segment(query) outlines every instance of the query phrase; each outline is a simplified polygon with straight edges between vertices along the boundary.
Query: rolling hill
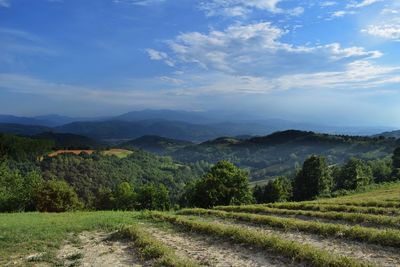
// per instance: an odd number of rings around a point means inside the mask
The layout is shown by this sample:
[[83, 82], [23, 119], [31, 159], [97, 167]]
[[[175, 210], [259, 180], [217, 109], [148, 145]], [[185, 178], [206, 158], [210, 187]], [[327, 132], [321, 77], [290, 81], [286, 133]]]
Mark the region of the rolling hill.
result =
[[[241, 139], [230, 137], [222, 137], [204, 142], [199, 144], [193, 144], [182, 147], [174, 145], [168, 146], [168, 143], [164, 143], [163, 150], [148, 150], [170, 156], [176, 160], [185, 163], [194, 163], [200, 161], [215, 163], [223, 159], [228, 160], [243, 168], [249, 169], [252, 180], [260, 180], [269, 178], [280, 175], [291, 175], [303, 162], [308, 157], [313, 154], [323, 155], [326, 156], [330, 164], [341, 164], [352, 157], [356, 157], [366, 160], [372, 160], [386, 157], [392, 153], [394, 148], [400, 145], [400, 140], [354, 136], [320, 134], [318, 133], [293, 130], [278, 132], [266, 136]], [[148, 142], [154, 141], [157, 146], [157, 138], [147, 140], [146, 146], [141, 147], [145, 149], [154, 145]]]

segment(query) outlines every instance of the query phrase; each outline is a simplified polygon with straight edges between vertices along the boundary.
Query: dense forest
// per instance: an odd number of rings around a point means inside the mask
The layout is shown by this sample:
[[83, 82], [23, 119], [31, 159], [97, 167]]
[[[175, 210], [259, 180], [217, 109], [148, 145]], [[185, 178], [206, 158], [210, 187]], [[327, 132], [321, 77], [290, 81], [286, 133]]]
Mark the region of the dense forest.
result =
[[[82, 141], [90, 140], [80, 136], [46, 134], [33, 137], [23, 137], [5, 134], [0, 134], [0, 211], [60, 211], [80, 209], [95, 210], [113, 209], [128, 210], [157, 209], [164, 210], [180, 206], [197, 207], [210, 207], [218, 205], [253, 203], [265, 203], [292, 200], [306, 200], [321, 196], [337, 195], [362, 188], [371, 184], [395, 181], [400, 178], [400, 149], [392, 149], [398, 145], [398, 140], [393, 139], [324, 135], [310, 132], [286, 131], [263, 137], [246, 139], [222, 138], [197, 145], [190, 143], [164, 139], [160, 142], [158, 137], [144, 137], [138, 141], [145, 141], [147, 146], [156, 141], [158, 152], [174, 156], [157, 155], [133, 147], [141, 142], [127, 142], [122, 146], [130, 148], [131, 152], [121, 157], [111, 154], [104, 153], [106, 146], [101, 146], [91, 154], [83, 153], [79, 154], [65, 153], [54, 156], [49, 156], [51, 152], [58, 148], [88, 148]], [[279, 164], [280, 172], [262, 174], [270, 164]], [[252, 188], [249, 183], [253, 177], [260, 179], [267, 178], [267, 182]]]

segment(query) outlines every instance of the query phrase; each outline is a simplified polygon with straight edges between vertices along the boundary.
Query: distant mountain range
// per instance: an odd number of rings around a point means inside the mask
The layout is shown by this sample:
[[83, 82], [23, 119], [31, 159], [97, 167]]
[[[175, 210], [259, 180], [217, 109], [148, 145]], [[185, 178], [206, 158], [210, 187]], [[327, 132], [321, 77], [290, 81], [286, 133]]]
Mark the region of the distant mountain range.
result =
[[396, 139], [400, 138], [400, 130], [396, 130], [398, 131], [393, 131], [385, 132], [375, 135], [376, 136], [383, 136], [387, 138], [396, 138]]
[[295, 122], [278, 119], [264, 119], [259, 116], [250, 115], [246, 117], [242, 114], [232, 114], [220, 112], [197, 112], [166, 110], [145, 110], [141, 111], [135, 111], [112, 117], [78, 118], [55, 115], [51, 115], [28, 117], [20, 117], [9, 115], [0, 115], [0, 132], [13, 133], [21, 135], [33, 135], [45, 132], [68, 133], [85, 136], [95, 139], [114, 141], [135, 139], [147, 135], [155, 135], [167, 138], [197, 142], [201, 142], [223, 136], [251, 136], [266, 135], [278, 131], [282, 131], [290, 129], [338, 134], [359, 135], [374, 135], [395, 130], [389, 127], [347, 127], [329, 126], [316, 124]]

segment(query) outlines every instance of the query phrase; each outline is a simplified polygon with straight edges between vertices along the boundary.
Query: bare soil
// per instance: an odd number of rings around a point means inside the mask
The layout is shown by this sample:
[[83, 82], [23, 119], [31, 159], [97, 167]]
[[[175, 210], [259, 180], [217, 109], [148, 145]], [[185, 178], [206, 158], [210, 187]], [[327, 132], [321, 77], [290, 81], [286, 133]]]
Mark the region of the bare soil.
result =
[[161, 230], [155, 227], [147, 228], [147, 231], [157, 239], [176, 250], [177, 257], [178, 256], [190, 258], [203, 266], [228, 267], [239, 267], [284, 266], [304, 266], [299, 264], [293, 263], [281, 256], [273, 254], [268, 251], [256, 248], [233, 244], [230, 242], [213, 237], [206, 236], [193, 233], [184, 233], [167, 230]]
[[94, 232], [83, 232], [78, 235], [79, 239], [77, 243], [70, 242], [64, 245], [60, 251], [58, 252], [57, 259], [63, 263], [63, 266], [101, 267], [113, 267], [150, 266], [146, 263], [142, 262], [133, 249], [129, 246], [129, 242], [118, 240], [113, 240], [110, 233]]

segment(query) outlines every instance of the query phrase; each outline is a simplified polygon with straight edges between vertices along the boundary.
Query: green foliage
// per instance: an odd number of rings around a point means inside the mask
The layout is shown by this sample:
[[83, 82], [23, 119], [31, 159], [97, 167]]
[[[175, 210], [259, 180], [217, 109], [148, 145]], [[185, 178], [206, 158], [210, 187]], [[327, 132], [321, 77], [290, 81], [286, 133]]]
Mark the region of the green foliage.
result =
[[29, 211], [34, 210], [34, 204], [33, 197], [35, 192], [42, 182], [40, 174], [34, 171], [31, 171], [25, 174], [17, 170], [10, 169], [6, 161], [0, 161], [0, 212], [23, 211]]
[[111, 210], [114, 208], [115, 204], [115, 198], [113, 193], [111, 189], [108, 187], [100, 186], [95, 196], [95, 207], [93, 207], [97, 210]]
[[392, 157], [392, 176], [394, 180], [399, 180], [400, 178], [400, 147], [397, 147], [394, 151]]
[[45, 180], [56, 179], [54, 178], [65, 180], [74, 188], [78, 195], [84, 202], [88, 208], [91, 208], [91, 199], [98, 194], [101, 187], [108, 188], [114, 192], [121, 183], [126, 182], [136, 191], [143, 185], [151, 183], [164, 185], [171, 194], [171, 202], [176, 203], [185, 185], [196, 178], [196, 171], [191, 166], [187, 166], [175, 163], [168, 157], [161, 157], [153, 155], [149, 153], [137, 150], [125, 158], [119, 158], [115, 156], [105, 156], [100, 154], [84, 155], [61, 155], [50, 158], [45, 158], [41, 163], [41, 169]]
[[54, 144], [52, 141], [46, 140], [37, 140], [29, 138], [5, 134], [0, 134], [0, 155], [5, 156], [8, 158], [18, 161], [24, 161], [28, 160], [32, 161], [36, 161], [47, 152], [50, 151]]
[[37, 192], [36, 197], [36, 205], [38, 211], [45, 212], [60, 212], [71, 211], [76, 210], [82, 208], [82, 203], [80, 202], [76, 193], [65, 181], [57, 180], [51, 180], [43, 183]]
[[189, 145], [183, 148], [178, 148], [174, 150], [165, 150], [164, 153], [171, 156], [176, 160], [186, 163], [193, 163], [201, 160], [210, 163], [215, 163], [221, 160], [227, 160], [242, 168], [249, 170], [249, 174], [250, 180], [255, 181], [261, 180], [266, 178], [271, 179], [277, 176], [290, 176], [295, 174], [296, 166], [303, 163], [309, 156], [314, 154], [325, 156], [330, 164], [344, 164], [351, 157], [359, 158], [367, 161], [382, 158], [392, 154], [394, 145], [396, 147], [396, 140], [355, 136], [335, 135], [324, 134], [309, 132], [289, 130], [289, 131], [278, 132], [267, 136], [251, 138], [244, 140], [236, 139], [232, 142], [227, 138], [221, 138], [196, 145]]
[[371, 183], [373, 179], [371, 167], [361, 160], [355, 158], [351, 158], [341, 169], [340, 174], [336, 177], [336, 189], [356, 190], [356, 189], [367, 185]]
[[272, 181], [270, 181], [263, 187], [257, 185], [254, 189], [254, 193], [253, 194], [255, 199], [257, 203], [262, 203], [281, 202], [289, 200], [292, 196], [292, 186], [291, 182], [287, 177], [281, 176]]
[[133, 210], [135, 206], [135, 202], [136, 196], [130, 184], [126, 182], [121, 182], [117, 187], [114, 194], [115, 198], [115, 208], [119, 210]]
[[380, 159], [369, 161], [368, 164], [371, 168], [375, 184], [376, 183], [380, 183], [390, 181], [392, 180], [391, 173], [392, 175], [392, 162], [390, 158], [383, 158], [385, 159]]
[[163, 185], [148, 184], [141, 187], [137, 195], [137, 205], [138, 209], [145, 210], [169, 210], [171, 205], [170, 203], [169, 192], [167, 188]]
[[295, 200], [305, 200], [314, 198], [319, 195], [330, 193], [332, 186], [332, 177], [325, 158], [320, 156], [313, 155], [304, 162], [303, 167], [296, 176], [294, 182], [293, 194]]
[[241, 204], [250, 203], [252, 200], [251, 191], [249, 185], [248, 176], [247, 172], [238, 168], [228, 161], [220, 161], [205, 175], [196, 183], [189, 194], [191, 194], [191, 205], [199, 207], [211, 207], [217, 205]]

